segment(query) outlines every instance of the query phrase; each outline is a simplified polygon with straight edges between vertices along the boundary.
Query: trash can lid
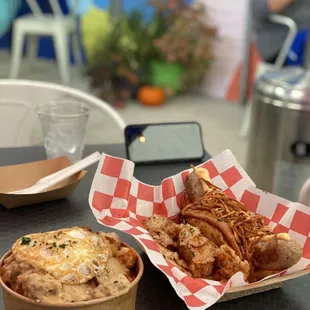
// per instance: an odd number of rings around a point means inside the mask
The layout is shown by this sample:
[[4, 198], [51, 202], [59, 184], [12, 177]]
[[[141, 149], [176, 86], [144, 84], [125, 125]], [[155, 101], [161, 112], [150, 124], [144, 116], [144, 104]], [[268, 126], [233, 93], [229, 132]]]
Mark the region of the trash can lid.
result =
[[255, 88], [256, 92], [268, 99], [265, 102], [285, 108], [297, 110], [310, 110], [310, 72], [300, 67], [288, 67], [280, 70], [269, 71], [264, 74], [256, 81]]

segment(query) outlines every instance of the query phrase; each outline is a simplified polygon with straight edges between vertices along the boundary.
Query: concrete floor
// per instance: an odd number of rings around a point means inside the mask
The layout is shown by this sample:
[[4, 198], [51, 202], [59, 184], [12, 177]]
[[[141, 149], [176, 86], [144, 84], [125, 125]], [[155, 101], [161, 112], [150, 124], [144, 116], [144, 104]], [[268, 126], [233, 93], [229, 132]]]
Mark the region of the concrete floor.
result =
[[[196, 121], [200, 123], [202, 127], [205, 148], [210, 154], [214, 155], [227, 148], [231, 149], [240, 163], [244, 165], [245, 161], [247, 144], [245, 140], [240, 138], [238, 135], [240, 124], [243, 114], [243, 108], [237, 105], [198, 95], [187, 95], [175, 98], [169, 101], [163, 106], [159, 108], [151, 108], [142, 106], [135, 102], [129, 102], [123, 110], [118, 110], [119, 114], [123, 117], [126, 123], [176, 122], [183, 121]], [[88, 125], [86, 137], [86, 143], [112, 143], [123, 142], [122, 132], [116, 129], [116, 125], [107, 116], [100, 113], [95, 109], [92, 109]], [[25, 60], [23, 62], [19, 78], [34, 80], [45, 81], [60, 83], [57, 67], [54, 62], [44, 61], [39, 61], [34, 64], [31, 64]], [[89, 91], [87, 79], [82, 74], [82, 70], [72, 67], [71, 74], [72, 79], [71, 86], [85, 91]], [[8, 54], [2, 53], [0, 56], [0, 78], [7, 78], [8, 76], [10, 63]], [[42, 143], [42, 138], [36, 139], [32, 144], [38, 144]], [[38, 133], [40, 129], [38, 126]]]

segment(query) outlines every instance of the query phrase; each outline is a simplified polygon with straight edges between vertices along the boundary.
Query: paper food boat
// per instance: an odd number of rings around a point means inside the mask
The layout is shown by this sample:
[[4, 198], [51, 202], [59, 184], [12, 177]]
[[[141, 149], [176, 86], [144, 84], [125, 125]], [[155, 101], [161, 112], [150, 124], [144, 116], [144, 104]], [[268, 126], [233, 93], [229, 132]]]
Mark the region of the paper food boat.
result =
[[266, 222], [275, 233], [288, 232], [292, 238], [301, 244], [304, 249], [303, 256], [298, 264], [275, 276], [270, 277], [264, 282], [248, 284], [244, 282], [242, 273], [237, 273], [225, 284], [211, 280], [193, 279], [165, 260], [158, 247], [149, 234], [142, 226], [142, 220], [155, 214], [170, 217], [174, 217], [179, 214], [184, 188], [184, 183], [191, 170], [187, 170], [163, 180], [161, 186], [153, 186], [145, 184], [133, 177], [134, 163], [124, 159], [113, 157], [103, 154], [97, 169], [92, 185], [89, 197], [89, 203], [93, 213], [99, 223], [129, 234], [135, 238], [144, 249], [152, 263], [165, 274], [179, 297], [184, 300], [189, 309], [201, 310], [209, 307], [221, 299], [225, 298], [225, 293], [239, 293], [243, 291], [262, 288], [265, 284], [270, 285], [282, 282], [288, 279], [300, 276], [310, 271], [310, 208], [300, 204], [291, 202], [258, 189], [243, 169], [237, 162], [231, 151], [227, 150], [203, 164], [201, 166], [208, 169], [213, 183], [222, 189], [229, 196], [242, 201], [250, 211], [264, 216]]
[[7, 193], [27, 188], [33, 185], [42, 178], [67, 167], [73, 164], [67, 157], [59, 157], [59, 158], [37, 161], [23, 164], [6, 166], [0, 167], [0, 205], [3, 205], [5, 208], [10, 209], [22, 206], [39, 203], [61, 199], [68, 197], [76, 187], [82, 178], [86, 175], [87, 171], [85, 170], [79, 172], [57, 184], [45, 192], [36, 194], [9, 194]]

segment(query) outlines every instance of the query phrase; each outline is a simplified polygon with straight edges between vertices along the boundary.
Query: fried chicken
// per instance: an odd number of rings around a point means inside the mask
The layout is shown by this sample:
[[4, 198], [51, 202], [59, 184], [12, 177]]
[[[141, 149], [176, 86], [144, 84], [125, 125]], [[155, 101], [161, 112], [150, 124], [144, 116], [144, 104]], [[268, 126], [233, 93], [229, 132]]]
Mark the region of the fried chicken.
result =
[[116, 256], [119, 261], [127, 268], [129, 269], [133, 269], [135, 265], [137, 260], [137, 256], [134, 250], [130, 248], [122, 246], [117, 252]]
[[217, 251], [215, 245], [202, 235], [199, 229], [188, 224], [178, 224], [164, 217], [155, 215], [144, 221], [144, 225], [154, 239], [160, 246], [162, 252], [166, 259], [175, 265], [180, 266], [182, 271], [183, 271], [195, 278], [203, 278], [209, 276], [212, 272]]
[[202, 235], [199, 229], [188, 224], [184, 225], [179, 234], [178, 241], [178, 252], [181, 257], [188, 263], [189, 270], [194, 278], [203, 278], [207, 277], [212, 273], [214, 261], [217, 254], [217, 250], [215, 245]]
[[222, 278], [229, 279], [236, 273], [239, 272], [243, 272], [246, 281], [250, 271], [250, 266], [248, 262], [246, 261], [242, 261], [241, 259], [235, 252], [232, 248], [227, 245], [222, 245], [217, 249], [216, 265], [218, 269], [218, 272]]
[[250, 266], [248, 262], [241, 259], [229, 245], [225, 244], [218, 246], [216, 245], [202, 234], [199, 228], [188, 224], [178, 224], [162, 216], [155, 215], [144, 221], [144, 225], [152, 237], [158, 243], [162, 253], [166, 259], [174, 265], [180, 268], [181, 270], [194, 278], [210, 278], [216, 280], [228, 280], [238, 272], [242, 272], [246, 281], [250, 272]]
[[178, 252], [172, 251], [160, 245], [159, 246], [159, 247], [162, 253], [166, 260], [176, 267], [178, 268], [183, 272], [189, 275], [190, 276], [192, 276], [190, 272], [189, 271], [189, 267], [187, 263], [179, 256]]
[[155, 241], [156, 241], [165, 248], [172, 249], [177, 247], [177, 241], [179, 233], [183, 225], [179, 225], [165, 217], [159, 216], [154, 214], [152, 217], [144, 221], [144, 226], [149, 232]]

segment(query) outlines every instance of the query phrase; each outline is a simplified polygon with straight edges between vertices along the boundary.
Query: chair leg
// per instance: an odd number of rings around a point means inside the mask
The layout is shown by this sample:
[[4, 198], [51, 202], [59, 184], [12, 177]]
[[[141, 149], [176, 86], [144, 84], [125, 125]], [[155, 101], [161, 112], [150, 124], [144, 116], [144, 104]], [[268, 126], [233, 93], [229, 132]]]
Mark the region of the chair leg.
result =
[[252, 102], [248, 102], [246, 107], [245, 109], [245, 113], [243, 118], [239, 135], [242, 137], [247, 137], [249, 133], [251, 124], [252, 110]]
[[19, 26], [14, 25], [13, 33], [12, 48], [12, 55], [10, 73], [10, 78], [14, 79], [18, 77], [19, 73], [22, 56], [23, 50], [24, 37], [24, 33], [22, 31]]
[[75, 64], [76, 66], [81, 67], [83, 64], [82, 53], [79, 40], [78, 34], [75, 31], [72, 35], [72, 47], [74, 58]]
[[31, 65], [34, 63], [37, 57], [38, 45], [39, 38], [37, 36], [33, 35], [28, 35], [27, 40], [27, 54], [29, 61]]
[[61, 79], [63, 84], [68, 84], [70, 83], [69, 70], [69, 52], [68, 37], [67, 33], [63, 32], [64, 31], [59, 31], [59, 32], [55, 34], [53, 38], [54, 40], [56, 56], [57, 61]]

